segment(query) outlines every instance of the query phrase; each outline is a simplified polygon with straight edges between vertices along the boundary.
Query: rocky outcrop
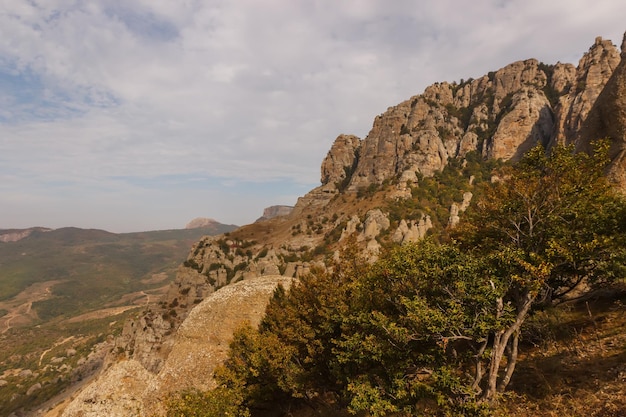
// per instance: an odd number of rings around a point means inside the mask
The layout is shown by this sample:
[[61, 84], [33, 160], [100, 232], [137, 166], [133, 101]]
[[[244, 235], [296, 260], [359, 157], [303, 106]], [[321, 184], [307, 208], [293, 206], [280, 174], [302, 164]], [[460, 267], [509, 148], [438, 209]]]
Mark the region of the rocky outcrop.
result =
[[323, 185], [330, 184], [341, 185], [345, 180], [350, 178], [357, 162], [361, 141], [358, 137], [351, 135], [339, 135], [334, 142], [326, 157], [323, 161], [321, 167], [321, 181]]
[[213, 226], [218, 224], [218, 222], [213, 219], [209, 218], [196, 218], [191, 221], [185, 226], [185, 229], [190, 229], [206, 227]]
[[297, 217], [302, 215], [306, 211], [310, 212], [321, 211], [339, 192], [336, 186], [332, 183], [328, 183], [313, 189], [302, 197], [299, 197], [293, 211], [293, 216]]
[[450, 215], [448, 223], [448, 227], [454, 227], [459, 223], [460, 219], [460, 214], [466, 210], [469, 206], [474, 193], [468, 192], [463, 193], [463, 201], [459, 204], [453, 203], [450, 208]]
[[162, 401], [170, 392], [193, 388], [204, 390], [214, 387], [213, 370], [226, 359], [229, 343], [235, 330], [244, 323], [257, 326], [263, 315], [266, 306], [276, 287], [280, 284], [287, 289], [291, 286], [293, 279], [281, 276], [265, 276], [260, 278], [236, 283], [223, 288], [215, 292], [201, 303], [197, 305], [182, 324], [173, 340], [172, 347], [159, 373], [154, 374], [146, 370], [141, 363], [133, 359], [119, 361], [104, 371], [99, 378], [83, 390], [64, 411], [63, 417], [110, 416], [150, 416], [162, 414]]
[[281, 205], [274, 205], [264, 209], [263, 214], [260, 218], [255, 221], [259, 221], [268, 220], [277, 217], [290, 215], [293, 210], [293, 206]]
[[604, 40], [600, 36], [580, 60], [573, 79], [571, 67], [556, 66], [560, 71], [555, 71], [553, 77], [559, 84], [555, 84], [554, 89], [556, 93], [564, 93], [560, 97], [555, 113], [556, 127], [551, 142], [551, 146], [557, 143], [564, 144], [572, 143], [593, 105], [620, 61], [620, 56], [617, 49], [610, 40]]
[[46, 228], [36, 227], [35, 228], [21, 229], [14, 229], [0, 230], [0, 242], [4, 242], [6, 243], [11, 242], [15, 242], [25, 238], [29, 236], [34, 232], [48, 232], [54, 230]]
[[186, 261], [179, 267], [175, 281], [170, 286], [166, 295], [158, 304], [149, 306], [139, 317], [126, 323], [122, 334], [116, 342], [118, 352], [141, 363], [148, 370], [155, 373], [160, 370], [171, 350], [174, 333], [193, 308], [216, 290], [227, 285], [241, 280], [254, 278], [262, 275], [277, 274], [279, 261], [273, 251], [264, 250], [260, 253], [260, 248], [251, 242], [227, 239], [223, 236], [206, 236], [193, 246]]
[[424, 214], [419, 221], [413, 220], [407, 221], [403, 219], [400, 222], [398, 227], [392, 236], [392, 241], [396, 243], [403, 244], [414, 242], [424, 238], [428, 230], [432, 228], [433, 226], [430, 216]]
[[[410, 177], [416, 174], [431, 176], [445, 167], [450, 158], [464, 157], [470, 152], [477, 152], [487, 158], [517, 161], [528, 149], [538, 144], [552, 146], [557, 143], [571, 143], [598, 96], [618, 64], [620, 58], [616, 47], [609, 41], [597, 38], [591, 48], [581, 59], [577, 68], [570, 64], [547, 65], [532, 59], [516, 62], [480, 78], [456, 83], [436, 83], [428, 87], [423, 93], [393, 107], [377, 117], [367, 137], [362, 141], [342, 135], [336, 141], [322, 167], [322, 182], [349, 182], [347, 189], [353, 192], [384, 181]], [[404, 199], [408, 195], [404, 179], [400, 181], [395, 197]], [[357, 162], [352, 176], [347, 177], [349, 162]]]
[[104, 372], [98, 379], [83, 390], [68, 406], [63, 413], [62, 417], [99, 417], [104, 416], [113, 417], [146, 416], [146, 408], [142, 400], [142, 394], [155, 385], [155, 376], [150, 373], [138, 361], [130, 360], [115, 364]]
[[358, 163], [350, 181], [349, 190], [356, 191], [373, 183], [380, 184], [386, 180], [418, 174], [430, 176], [444, 168], [450, 158], [461, 157], [473, 151], [490, 158], [515, 160], [528, 149], [538, 143], [547, 143], [553, 132], [553, 115], [551, 105], [545, 93], [548, 80], [546, 73], [548, 67], [533, 59], [514, 63], [478, 79], [460, 83], [437, 83], [427, 88], [422, 94], [388, 109], [385, 113], [377, 117], [371, 130], [360, 146]]
[[549, 102], [544, 93], [533, 88], [523, 88], [511, 97], [510, 110], [502, 118], [492, 138], [487, 144], [484, 153], [487, 158], [517, 161], [529, 150], [537, 144], [547, 145], [553, 130], [553, 117]]
[[[596, 100], [580, 130], [575, 137], [576, 150], [591, 152], [593, 140], [608, 138], [611, 142], [610, 154], [611, 162], [609, 169], [609, 174], [618, 185], [622, 191], [626, 193], [626, 51], [622, 49], [621, 61], [615, 70]], [[622, 46], [626, 45], [626, 34]]]

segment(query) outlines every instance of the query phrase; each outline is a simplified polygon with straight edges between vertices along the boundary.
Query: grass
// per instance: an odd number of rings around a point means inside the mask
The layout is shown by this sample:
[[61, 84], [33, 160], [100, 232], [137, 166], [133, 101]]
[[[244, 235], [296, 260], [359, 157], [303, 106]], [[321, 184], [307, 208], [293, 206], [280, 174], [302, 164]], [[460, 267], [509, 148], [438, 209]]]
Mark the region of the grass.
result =
[[528, 323], [526, 331], [535, 332], [532, 338], [526, 337], [521, 357], [508, 391], [499, 405], [496, 416], [500, 417], [522, 415], [532, 417], [579, 416], [592, 417], [613, 417], [626, 416], [626, 287], [622, 286], [616, 293], [558, 307], [538, 314]]
[[[519, 361], [511, 382], [506, 391], [494, 406], [489, 415], [495, 417], [626, 417], [626, 285], [622, 285], [613, 292], [577, 302], [571, 302], [539, 312], [526, 323], [521, 344]], [[338, 417], [346, 415], [340, 410], [314, 410], [307, 407], [292, 411], [292, 417], [309, 417], [315, 415]]]

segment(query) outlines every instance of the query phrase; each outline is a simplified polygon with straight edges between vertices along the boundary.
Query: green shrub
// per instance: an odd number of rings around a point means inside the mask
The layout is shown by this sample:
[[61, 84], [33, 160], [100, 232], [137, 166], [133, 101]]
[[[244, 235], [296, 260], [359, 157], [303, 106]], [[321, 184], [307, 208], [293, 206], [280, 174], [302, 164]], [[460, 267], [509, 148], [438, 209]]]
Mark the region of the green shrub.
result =
[[230, 416], [235, 417], [250, 417], [249, 411], [241, 405], [242, 401], [236, 391], [222, 388], [218, 388], [211, 391], [203, 392], [196, 390], [185, 391], [177, 394], [167, 399], [166, 404], [167, 411], [166, 417], [224, 417]]

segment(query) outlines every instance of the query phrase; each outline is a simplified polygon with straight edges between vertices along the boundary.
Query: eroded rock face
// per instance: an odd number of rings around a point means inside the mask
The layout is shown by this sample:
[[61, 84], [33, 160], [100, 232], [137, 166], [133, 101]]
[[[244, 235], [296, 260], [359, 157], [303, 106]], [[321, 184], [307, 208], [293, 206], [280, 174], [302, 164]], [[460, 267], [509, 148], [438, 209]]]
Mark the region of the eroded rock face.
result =
[[517, 161], [529, 150], [538, 144], [546, 145], [553, 130], [553, 117], [549, 101], [543, 93], [533, 88], [522, 88], [519, 92], [515, 93], [512, 98], [511, 110], [503, 117], [494, 135], [485, 149], [486, 158]]
[[560, 80], [555, 86], [556, 90], [565, 94], [560, 97], [555, 114], [555, 123], [557, 127], [554, 132], [551, 144], [568, 144], [572, 143], [592, 107], [620, 61], [620, 55], [617, 49], [610, 40], [603, 40], [600, 36], [580, 60], [572, 80], [572, 69], [568, 66], [557, 65], [553, 78]]
[[158, 375], [151, 373], [138, 361], [131, 359], [119, 361], [104, 371], [97, 380], [84, 389], [64, 411], [63, 417], [111, 416], [116, 417], [160, 415], [164, 412], [162, 402], [170, 392], [192, 388], [206, 390], [212, 388], [215, 384], [212, 378], [214, 369], [226, 359], [229, 345], [234, 331], [245, 322], [257, 327], [263, 315], [267, 304], [277, 286], [281, 285], [288, 290], [294, 279], [281, 276], [265, 276], [258, 278], [240, 282], [221, 288], [195, 307], [181, 325], [173, 341], [171, 349]]
[[103, 373], [98, 379], [83, 390], [68, 406], [63, 413], [62, 417], [100, 417], [104, 416], [113, 417], [146, 416], [145, 408], [142, 398], [144, 392], [155, 386], [156, 379], [154, 375], [147, 371], [138, 361], [128, 360], [114, 364]]
[[430, 176], [444, 168], [450, 158], [461, 157], [472, 151], [480, 153], [489, 158], [517, 159], [528, 149], [538, 143], [547, 143], [552, 135], [554, 123], [551, 105], [545, 94], [548, 78], [545, 71], [548, 67], [533, 59], [514, 63], [478, 79], [459, 84], [437, 83], [427, 88], [424, 93], [389, 109], [375, 119], [372, 129], [361, 145], [359, 160], [348, 189], [356, 191], [373, 183], [379, 184], [388, 179], [398, 178], [413, 173]]
[[[592, 150], [592, 141], [599, 139], [608, 138], [611, 142], [610, 154], [611, 162], [609, 169], [609, 174], [623, 192], [626, 192], [626, 53], [623, 49], [621, 56], [622, 60], [615, 70], [589, 112], [588, 116], [574, 140], [577, 150], [589, 152]], [[626, 36], [622, 45], [626, 44]]]
[[463, 199], [461, 204], [453, 203], [450, 208], [450, 215], [448, 223], [449, 226], [452, 227], [456, 226], [460, 220], [460, 214], [468, 208], [473, 197], [473, 193], [469, 192], [465, 192], [463, 195]]
[[294, 208], [293, 206], [279, 205], [276, 205], [265, 208], [263, 211], [263, 215], [255, 221], [261, 221], [271, 219], [277, 217], [284, 216], [288, 216], [292, 212]]
[[[360, 144], [358, 162], [348, 186], [348, 191], [355, 191], [412, 173], [430, 176], [444, 168], [450, 158], [463, 157], [470, 152], [477, 152], [488, 158], [516, 161], [532, 147], [538, 144], [550, 147], [558, 143], [572, 143], [595, 101], [620, 61], [619, 51], [610, 41], [597, 38], [589, 50], [581, 59], [577, 68], [570, 64], [545, 65], [534, 59], [516, 62], [480, 78], [459, 83], [434, 83], [421, 94], [390, 108], [376, 118], [368, 135]], [[323, 165], [322, 182], [345, 179], [343, 168], [351, 159], [335, 164], [332, 158]], [[346, 138], [340, 137], [336, 142], [337, 149], [344, 149], [343, 155], [353, 155]], [[397, 198], [402, 198], [407, 192], [399, 189]]]
[[339, 135], [336, 139], [321, 165], [321, 181], [323, 185], [330, 184], [340, 184], [350, 175], [358, 158], [358, 154], [361, 143], [360, 139], [353, 135]]
[[396, 243], [404, 244], [419, 241], [417, 240], [423, 239], [429, 229], [433, 227], [431, 219], [429, 215], [423, 215], [419, 221], [413, 220], [407, 221], [403, 219], [400, 222], [398, 227], [392, 236], [392, 241]]

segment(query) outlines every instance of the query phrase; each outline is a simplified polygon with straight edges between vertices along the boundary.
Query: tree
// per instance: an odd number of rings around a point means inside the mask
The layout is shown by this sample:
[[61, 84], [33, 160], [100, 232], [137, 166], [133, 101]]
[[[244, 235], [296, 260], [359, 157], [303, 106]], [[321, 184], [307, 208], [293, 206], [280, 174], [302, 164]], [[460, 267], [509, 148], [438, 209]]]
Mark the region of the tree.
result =
[[347, 244], [340, 261], [331, 266], [331, 272], [315, 270], [293, 285], [288, 293], [280, 287], [275, 291], [257, 331], [247, 326], [237, 332], [230, 347], [229, 357], [216, 376], [221, 385], [242, 392], [246, 407], [252, 410], [279, 405], [287, 409], [302, 402], [312, 406], [321, 401], [339, 404], [344, 387], [343, 372], [335, 357], [335, 341], [340, 337], [343, 320], [349, 314], [347, 308], [354, 282], [369, 266], [358, 252], [356, 244]]
[[[503, 171], [499, 180], [487, 187], [482, 199], [467, 213], [468, 217], [452, 234], [462, 250], [467, 250], [484, 259], [486, 267], [485, 272], [501, 294], [496, 300], [496, 316], [503, 315], [508, 305], [514, 309], [514, 319], [493, 332], [486, 381], [481, 385], [482, 397], [490, 401], [507, 386], [514, 371], [518, 352], [519, 330], [534, 304], [552, 302], [560, 299], [585, 285], [594, 285], [613, 279], [616, 275], [616, 269], [624, 265], [625, 206], [624, 199], [613, 190], [603, 173], [608, 163], [608, 142], [598, 142], [593, 155], [582, 153], [574, 154], [571, 147], [554, 147], [548, 155], [541, 147], [534, 148], [515, 166]], [[500, 367], [506, 357], [505, 371], [500, 373]]]
[[258, 330], [247, 327], [236, 333], [226, 365], [217, 372], [216, 379], [241, 410], [254, 412], [265, 407], [301, 405], [319, 406], [320, 402], [347, 405], [353, 413], [364, 412], [371, 416], [400, 415], [483, 415], [490, 402], [507, 386], [515, 370], [522, 324], [535, 306], [558, 301], [579, 291], [624, 276], [626, 237], [626, 202], [611, 187], [603, 175], [608, 147], [603, 141], [593, 155], [573, 154], [571, 148], [555, 147], [548, 156], [542, 148], [535, 148], [516, 166], [501, 169], [498, 180], [486, 185], [480, 199], [442, 245], [428, 239], [385, 252], [373, 266], [357, 255], [356, 246], [350, 245], [339, 262], [329, 269], [303, 278], [287, 292], [279, 288], [274, 295]]
[[488, 282], [480, 277], [480, 261], [452, 245], [441, 245], [427, 239], [418, 243], [403, 246], [383, 255], [367, 274], [360, 278], [351, 309], [351, 314], [345, 321], [341, 341], [337, 343], [336, 353], [347, 374], [348, 384], [347, 389], [352, 412], [366, 411], [373, 416], [383, 416], [392, 413], [439, 415], [449, 412], [455, 415], [479, 414], [481, 407], [476, 401], [472, 372], [477, 360], [481, 361], [490, 330], [507, 317], [495, 318], [495, 314], [486, 314], [485, 309], [495, 303], [497, 296]]

